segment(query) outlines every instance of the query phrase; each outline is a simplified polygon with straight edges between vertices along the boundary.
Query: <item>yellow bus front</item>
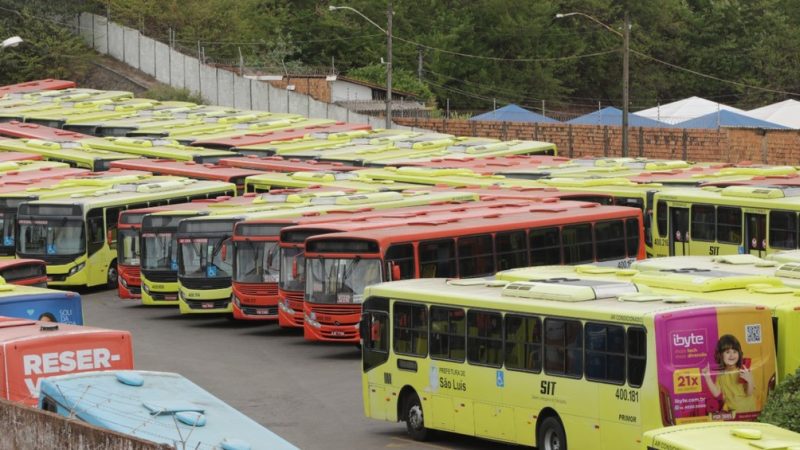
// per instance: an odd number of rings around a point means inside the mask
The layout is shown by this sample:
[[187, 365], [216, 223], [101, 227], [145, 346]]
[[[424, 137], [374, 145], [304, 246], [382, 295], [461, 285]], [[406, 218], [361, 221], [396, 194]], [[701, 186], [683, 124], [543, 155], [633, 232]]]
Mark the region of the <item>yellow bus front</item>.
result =
[[176, 236], [178, 244], [178, 303], [181, 314], [232, 313], [232, 283], [233, 243], [231, 239], [234, 225], [240, 218], [226, 218], [188, 219], [180, 222]]

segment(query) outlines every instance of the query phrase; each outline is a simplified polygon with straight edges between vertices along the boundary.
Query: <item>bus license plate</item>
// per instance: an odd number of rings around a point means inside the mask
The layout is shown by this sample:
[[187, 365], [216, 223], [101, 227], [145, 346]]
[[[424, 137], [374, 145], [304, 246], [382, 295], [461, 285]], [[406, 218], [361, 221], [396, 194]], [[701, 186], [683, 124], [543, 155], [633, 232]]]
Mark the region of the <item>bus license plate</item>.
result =
[[212, 302], [202, 302], [201, 304], [201, 308], [206, 309], [213, 309], [214, 307], [214, 303]]
[[342, 331], [331, 331], [331, 335], [334, 336], [343, 336], [346, 334]]
[[261, 308], [260, 308], [255, 311], [257, 315], [266, 315], [270, 314], [270, 313], [269, 309]]
[[164, 298], [166, 300], [177, 300], [177, 295], [165, 295]]

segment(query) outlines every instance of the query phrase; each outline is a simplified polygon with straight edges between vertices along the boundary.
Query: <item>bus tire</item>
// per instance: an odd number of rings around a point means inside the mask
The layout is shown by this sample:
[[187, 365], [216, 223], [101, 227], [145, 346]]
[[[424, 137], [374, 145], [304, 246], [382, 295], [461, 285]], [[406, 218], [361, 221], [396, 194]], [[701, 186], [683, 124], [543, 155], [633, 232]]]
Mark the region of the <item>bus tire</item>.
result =
[[117, 289], [119, 273], [118, 272], [116, 260], [114, 260], [110, 265], [107, 274], [107, 287], [110, 289]]
[[429, 430], [425, 427], [423, 410], [418, 394], [411, 392], [407, 398], [404, 416], [406, 423], [407, 432], [411, 438], [417, 441], [424, 441], [428, 439], [429, 435]]
[[549, 416], [542, 420], [537, 431], [537, 450], [567, 450], [566, 435], [563, 427], [559, 419], [555, 416]]

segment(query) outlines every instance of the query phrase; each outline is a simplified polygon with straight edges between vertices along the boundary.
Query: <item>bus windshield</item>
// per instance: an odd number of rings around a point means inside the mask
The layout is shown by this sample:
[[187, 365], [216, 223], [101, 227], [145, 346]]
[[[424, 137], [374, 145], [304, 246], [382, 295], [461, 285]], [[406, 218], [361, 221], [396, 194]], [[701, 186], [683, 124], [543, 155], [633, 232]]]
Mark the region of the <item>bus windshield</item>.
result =
[[4, 247], [9, 247], [13, 248], [15, 245], [15, 223], [16, 215], [15, 211], [4, 211], [0, 216], [0, 228], [2, 228], [2, 241], [0, 244]]
[[253, 241], [248, 240], [237, 242], [235, 254], [236, 260], [236, 267], [233, 280], [239, 282], [250, 283], [278, 282], [279, 271], [278, 243], [274, 241], [270, 242], [266, 241]]
[[308, 259], [308, 268], [310, 275], [306, 291], [309, 296], [308, 301], [315, 303], [336, 303], [341, 304], [362, 303], [365, 286], [382, 282], [381, 269], [381, 263], [379, 259], [364, 259], [360, 258], [348, 259], [315, 259]]
[[140, 259], [140, 242], [138, 230], [128, 228], [118, 230], [118, 244], [120, 249], [119, 256], [120, 260], [118, 264], [128, 266], [135, 266], [139, 265]]
[[65, 217], [60, 219], [19, 220], [20, 233], [21, 239], [19, 248], [21, 254], [32, 255], [74, 255], [84, 253], [86, 241], [83, 220], [71, 219]]
[[305, 282], [304, 253], [303, 249], [299, 248], [280, 248], [280, 267], [284, 268], [280, 272], [279, 288], [286, 291], [303, 291]]
[[181, 239], [180, 246], [182, 267], [180, 275], [189, 278], [225, 278], [231, 276], [232, 269], [231, 258], [231, 240], [220, 236], [219, 238], [203, 238]]
[[162, 270], [177, 271], [177, 247], [173, 233], [150, 233], [148, 234], [143, 234], [142, 250], [143, 258], [141, 265], [142, 269], [147, 270]]

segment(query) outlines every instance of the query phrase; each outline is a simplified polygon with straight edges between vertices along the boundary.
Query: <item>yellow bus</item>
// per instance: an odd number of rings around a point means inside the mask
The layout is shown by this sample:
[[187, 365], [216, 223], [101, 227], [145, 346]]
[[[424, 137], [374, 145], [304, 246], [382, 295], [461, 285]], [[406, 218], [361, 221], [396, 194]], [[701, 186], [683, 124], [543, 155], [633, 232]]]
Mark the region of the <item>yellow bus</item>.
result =
[[714, 270], [697, 269], [690, 267], [652, 270], [617, 269], [590, 265], [578, 266], [543, 266], [506, 270], [496, 274], [497, 279], [511, 281], [543, 280], [565, 278], [588, 280], [619, 281], [631, 281], [653, 292], [668, 295], [687, 295], [715, 302], [727, 302], [754, 305], [762, 305], [770, 310], [773, 317], [779, 374], [782, 376], [793, 373], [800, 367], [800, 355], [794, 347], [800, 340], [800, 297], [797, 290], [787, 286], [777, 277], [752, 273], [746, 274]]
[[215, 197], [221, 195], [235, 195], [235, 186], [229, 183], [178, 178], [169, 180], [142, 180], [137, 182], [114, 185], [112, 189], [96, 191], [86, 194], [75, 194], [69, 198], [26, 202], [19, 206], [17, 231], [16, 252], [19, 257], [43, 259], [48, 265], [49, 284], [55, 286], [89, 286], [106, 285], [116, 289], [118, 274], [116, 266], [117, 223], [120, 211], [131, 208], [139, 208], [191, 201], [195, 199]]
[[782, 255], [782, 259], [763, 259], [750, 254], [739, 254], [735, 255], [705, 256], [682, 256], [651, 258], [632, 262], [631, 268], [641, 271], [683, 271], [690, 269], [706, 272], [726, 272], [740, 274], [771, 276], [777, 277], [788, 287], [800, 289], [800, 261], [796, 260], [792, 261], [786, 255]]
[[140, 156], [93, 148], [79, 142], [68, 141], [62, 142], [48, 141], [36, 139], [16, 139], [18, 140], [0, 141], [0, 151], [22, 151], [41, 155], [45, 160], [65, 163], [73, 167], [85, 168], [94, 171], [104, 171], [109, 169], [111, 162], [115, 161], [136, 158]]
[[389, 421], [404, 421], [411, 438], [427, 439], [429, 430], [442, 430], [548, 450], [585, 449], [640, 449], [643, 432], [667, 425], [711, 421], [755, 419], [763, 407], [776, 366], [770, 316], [766, 310], [752, 305], [720, 304], [682, 297], [638, 293], [631, 282], [505, 282], [479, 280], [415, 279], [378, 284], [366, 288], [360, 330], [362, 338], [362, 393], [366, 417]]
[[299, 188], [305, 188], [313, 186], [321, 186], [339, 189], [351, 189], [355, 191], [365, 192], [398, 191], [421, 188], [418, 184], [396, 182], [391, 180], [376, 179], [350, 172], [345, 173], [341, 172], [318, 171], [312, 172], [304, 171], [291, 173], [267, 172], [261, 174], [248, 176], [245, 181], [245, 191], [249, 193], [254, 192], [267, 192], [272, 189]]
[[710, 449], [741, 450], [767, 449], [778, 450], [793, 450], [800, 449], [800, 434], [771, 424], [748, 422], [728, 422], [724, 423], [709, 423], [680, 425], [651, 430], [644, 433], [642, 450], [706, 450]]
[[210, 163], [215, 165], [221, 158], [238, 157], [238, 153], [224, 150], [203, 148], [183, 145], [174, 140], [157, 138], [153, 139], [116, 137], [86, 139], [81, 142], [92, 148], [156, 159], [171, 159], [181, 161], [192, 161], [202, 164]]
[[726, 187], [705, 187], [698, 189], [675, 189], [658, 193], [654, 195], [653, 248], [655, 256], [716, 255], [747, 253], [762, 257], [777, 251], [797, 249], [800, 236], [798, 232], [798, 213], [800, 209], [800, 197], [796, 188], [747, 186], [730, 186]]

